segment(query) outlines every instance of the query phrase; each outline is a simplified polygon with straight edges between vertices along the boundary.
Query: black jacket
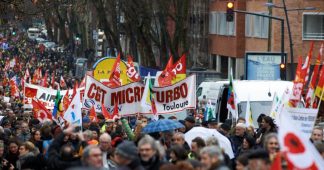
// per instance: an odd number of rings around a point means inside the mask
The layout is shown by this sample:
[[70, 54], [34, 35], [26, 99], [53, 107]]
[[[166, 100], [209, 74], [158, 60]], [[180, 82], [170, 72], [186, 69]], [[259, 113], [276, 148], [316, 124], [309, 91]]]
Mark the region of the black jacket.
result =
[[59, 155], [60, 148], [64, 143], [64, 133], [62, 133], [56, 137], [49, 148], [48, 153], [49, 151], [49, 155], [47, 163], [48, 170], [55, 170], [59, 169], [62, 170], [67, 169], [72, 167], [81, 166], [81, 162], [79, 158], [71, 159], [71, 161], [66, 161], [62, 160], [60, 154]]
[[27, 154], [27, 155], [19, 157], [19, 159], [16, 164], [16, 168], [19, 169], [28, 169], [39, 170], [43, 170], [46, 165], [46, 161], [43, 155], [39, 153], [35, 153], [31, 152]]
[[237, 157], [239, 153], [239, 148], [242, 144], [243, 142], [244, 136], [242, 137], [238, 136], [234, 135], [236, 136], [231, 136], [230, 139], [232, 146], [232, 147], [235, 157]]
[[166, 162], [164, 162], [161, 160], [160, 160], [158, 155], [155, 155], [155, 156], [150, 159], [150, 160], [146, 162], [147, 161], [141, 161], [142, 166], [146, 169], [144, 170], [156, 170], [161, 168], [159, 167], [165, 163]]

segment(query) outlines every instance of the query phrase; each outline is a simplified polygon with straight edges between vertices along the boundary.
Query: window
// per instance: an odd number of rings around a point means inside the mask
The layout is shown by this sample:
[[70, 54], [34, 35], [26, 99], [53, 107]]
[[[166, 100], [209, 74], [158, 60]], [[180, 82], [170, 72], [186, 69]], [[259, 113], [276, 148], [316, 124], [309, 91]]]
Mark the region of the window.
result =
[[[269, 18], [265, 17], [248, 14], [246, 14], [245, 23], [245, 35], [248, 37], [266, 38], [268, 38], [269, 24]], [[267, 13], [262, 13], [265, 14]]]
[[216, 34], [216, 13], [213, 12], [209, 14], [209, 34]]
[[307, 39], [322, 40], [324, 39], [324, 13], [304, 13], [303, 18], [303, 39]]
[[211, 12], [209, 15], [209, 32], [210, 34], [227, 35], [235, 35], [235, 23], [233, 22], [227, 22], [226, 19], [226, 13], [222, 12]]
[[202, 87], [199, 87], [196, 92], [196, 96], [199, 97], [202, 95]]

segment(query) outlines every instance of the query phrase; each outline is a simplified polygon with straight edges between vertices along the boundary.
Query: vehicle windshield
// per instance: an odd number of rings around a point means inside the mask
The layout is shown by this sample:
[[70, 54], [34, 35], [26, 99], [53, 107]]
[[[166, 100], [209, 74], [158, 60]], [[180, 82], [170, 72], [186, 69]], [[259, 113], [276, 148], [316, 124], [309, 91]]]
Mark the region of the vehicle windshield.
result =
[[35, 29], [32, 29], [28, 30], [28, 33], [40, 33], [40, 30]]
[[[250, 104], [251, 108], [252, 116], [254, 127], [258, 128], [257, 119], [260, 114], [263, 113], [267, 115], [269, 115], [269, 114], [271, 110], [272, 105], [272, 101], [251, 101]], [[247, 103], [245, 100], [244, 102], [240, 102], [238, 105], [238, 113], [239, 117], [241, 117], [245, 118], [246, 111], [246, 107]]]

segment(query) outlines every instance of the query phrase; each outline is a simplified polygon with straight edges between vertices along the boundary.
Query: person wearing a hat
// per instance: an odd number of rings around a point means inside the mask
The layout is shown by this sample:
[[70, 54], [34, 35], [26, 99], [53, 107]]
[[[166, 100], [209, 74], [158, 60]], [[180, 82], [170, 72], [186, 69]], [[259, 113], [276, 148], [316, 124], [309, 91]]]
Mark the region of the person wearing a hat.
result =
[[120, 170], [144, 170], [143, 166], [141, 165], [139, 157], [137, 148], [133, 142], [129, 141], [123, 141], [122, 143], [118, 145], [115, 151], [116, 164], [117, 162], [119, 169]]
[[230, 125], [229, 125], [226, 123], [221, 123], [218, 128], [218, 131], [225, 136], [229, 138], [229, 133], [231, 129]]
[[231, 140], [233, 150], [235, 157], [238, 156], [239, 153], [238, 148], [242, 145], [244, 137], [245, 137], [246, 133], [246, 125], [242, 123], [238, 123], [237, 125], [236, 123], [235, 129], [235, 133], [234, 135], [230, 137], [230, 142]]
[[187, 116], [185, 119], [185, 125], [186, 131], [184, 132], [187, 132], [192, 129], [195, 125], [195, 120], [193, 116]]
[[208, 123], [208, 128], [211, 129], [217, 129], [218, 126], [217, 125], [218, 123], [216, 118], [213, 118], [209, 120]]

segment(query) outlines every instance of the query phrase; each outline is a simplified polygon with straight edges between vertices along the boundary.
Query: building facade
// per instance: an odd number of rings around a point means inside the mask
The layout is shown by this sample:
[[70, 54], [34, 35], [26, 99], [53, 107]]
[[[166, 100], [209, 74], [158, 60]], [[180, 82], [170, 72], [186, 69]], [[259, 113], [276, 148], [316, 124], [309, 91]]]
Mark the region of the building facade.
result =
[[[210, 68], [227, 75], [232, 67], [236, 79], [244, 78], [245, 56], [245, 52], [281, 52], [281, 22], [264, 17], [247, 14], [235, 13], [233, 22], [226, 22], [226, 4], [231, 0], [211, 0], [209, 7], [209, 42], [210, 64]], [[293, 65], [291, 65], [290, 45], [287, 26], [284, 11], [281, 7], [283, 6], [283, 0], [232, 0], [234, 3], [234, 10], [238, 10], [269, 15], [285, 19], [284, 32], [284, 49], [287, 54], [287, 79], [291, 79], [289, 71], [291, 66], [295, 68], [298, 56], [306, 57], [312, 40], [314, 43], [314, 51], [313, 56], [318, 54], [318, 50], [324, 39], [324, 0], [285, 0], [287, 8], [293, 47]], [[298, 9], [303, 9], [308, 7], [315, 7], [315, 10], [295, 10]], [[271, 7], [265, 3], [273, 3]]]

